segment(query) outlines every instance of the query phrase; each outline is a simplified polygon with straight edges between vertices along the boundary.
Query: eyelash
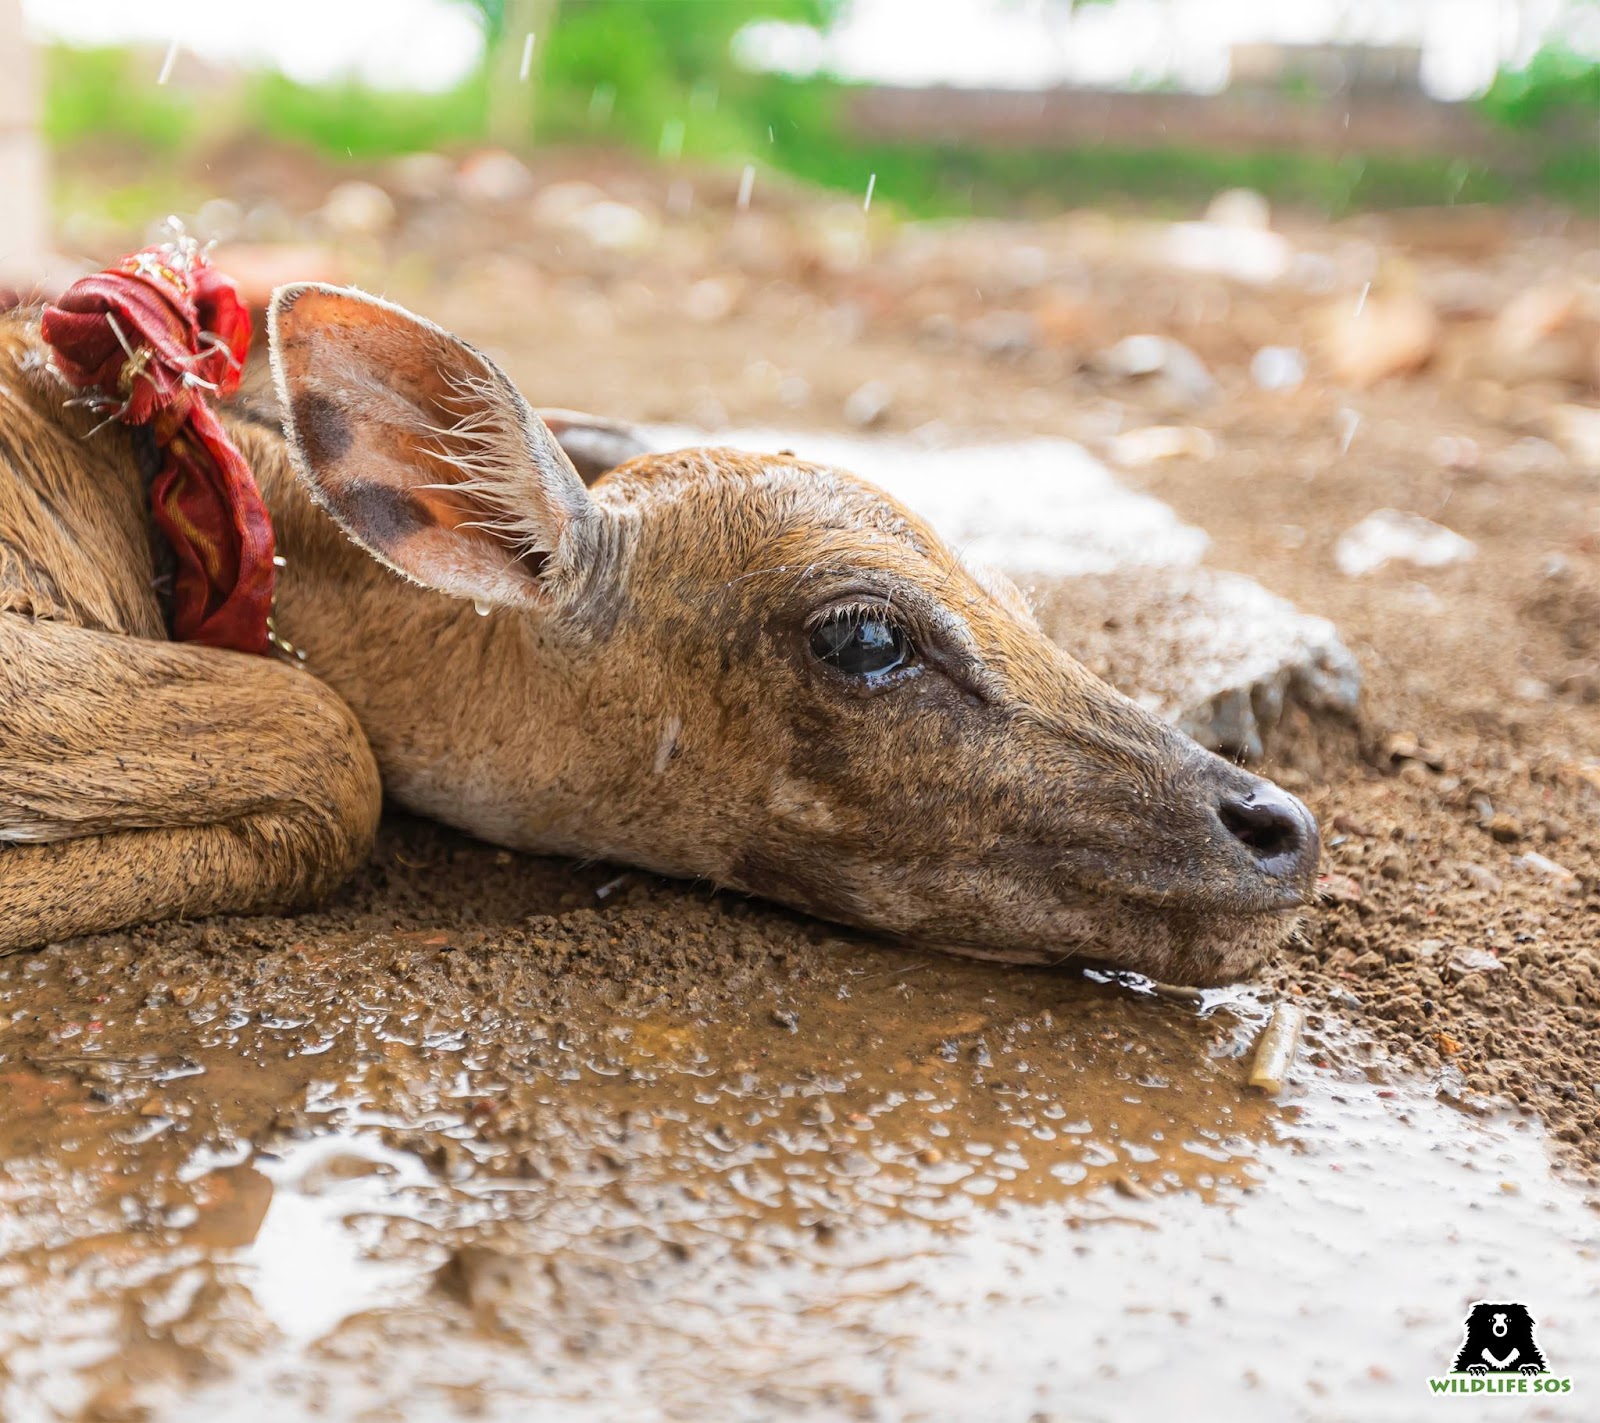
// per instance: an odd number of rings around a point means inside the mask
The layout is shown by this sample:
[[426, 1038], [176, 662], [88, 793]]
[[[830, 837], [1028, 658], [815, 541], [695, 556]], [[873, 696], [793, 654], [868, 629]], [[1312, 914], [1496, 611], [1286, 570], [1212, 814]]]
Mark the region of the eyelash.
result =
[[859, 626], [870, 618], [887, 622], [904, 635], [910, 638], [911, 630], [888, 601], [863, 601], [835, 604], [813, 615], [806, 624], [808, 634], [828, 623], [841, 620], [848, 620]]

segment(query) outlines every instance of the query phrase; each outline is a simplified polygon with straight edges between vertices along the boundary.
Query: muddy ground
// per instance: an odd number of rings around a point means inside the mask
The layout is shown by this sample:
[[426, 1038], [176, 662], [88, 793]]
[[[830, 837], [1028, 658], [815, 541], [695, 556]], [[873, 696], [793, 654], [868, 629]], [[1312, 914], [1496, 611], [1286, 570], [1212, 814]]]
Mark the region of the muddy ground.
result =
[[[729, 896], [606, 867], [528, 860], [398, 817], [357, 881], [315, 914], [156, 926], [0, 962], [0, 1031], [7, 1349], [0, 1375], [16, 1417], [250, 1416], [262, 1399], [335, 1416], [499, 1416], [507, 1398], [543, 1400], [553, 1417], [1110, 1417], [1137, 1361], [1085, 1385], [1029, 1330], [1036, 1268], [1081, 1265], [1113, 1316], [1200, 1311], [1217, 1280], [1269, 1295], [1274, 1267], [1224, 1252], [1192, 1277], [1152, 1245], [1121, 1255], [1093, 1233], [1141, 1216], [1173, 1238], [1259, 1190], [1283, 1141], [1368, 1184], [1362, 1224], [1329, 1231], [1334, 1250], [1375, 1253], [1385, 1184], [1361, 1134], [1393, 1151], [1394, 1189], [1432, 1200], [1422, 1140], [1454, 1162], [1462, 1131], [1499, 1131], [1490, 1194], [1559, 1195], [1565, 1234], [1528, 1242], [1573, 1269], [1595, 1270], [1591, 1203], [1600, 1184], [1600, 442], [1590, 420], [1600, 374], [1600, 233], [1561, 214], [1472, 212], [1276, 222], [1290, 265], [1266, 283], [1178, 268], [1152, 244], [1167, 228], [1127, 214], [923, 229], [763, 181], [748, 212], [736, 209], [737, 175], [679, 175], [554, 158], [539, 187], [582, 174], [604, 190], [461, 197], [439, 169], [371, 172], [395, 201], [322, 210], [332, 179], [300, 158], [234, 154], [227, 206], [210, 217], [243, 238], [315, 240], [317, 262], [433, 316], [494, 353], [534, 401], [657, 421], [990, 437], [1062, 434], [1129, 463], [1122, 476], [1213, 536], [1213, 564], [1242, 571], [1337, 624], [1367, 675], [1362, 717], [1279, 736], [1265, 769], [1307, 799], [1325, 829], [1323, 900], [1255, 986], [1192, 1007], [1082, 977], [952, 963]], [[1288, 1362], [1228, 1362], [1236, 1416], [1411, 1417], [1381, 1341], [1360, 1341], [1345, 1395], [1317, 1391], [1318, 1348], [1260, 1332]], [[314, 1260], [271, 1301], [267, 1256], [330, 1241], [328, 1220], [262, 1242], [277, 1199], [317, 1202], [344, 1189], [359, 1199], [360, 1288], [319, 1301]], [[1470, 561], [1346, 576], [1333, 556], [1340, 534], [1384, 507], [1437, 519], [1476, 545]], [[1274, 998], [1308, 1006], [1314, 1041], [1284, 1105], [1245, 1092], [1240, 1059]], [[894, 1231], [976, 1221], [957, 1315], [919, 1312], [934, 1247]], [[1120, 374], [1102, 353], [1145, 332], [1183, 341], [1215, 384]], [[1263, 390], [1250, 369], [1262, 346], [1303, 353], [1303, 384]], [[1117, 438], [1148, 425], [1181, 427], [1183, 452], [1145, 464]], [[981, 1296], [994, 1304], [992, 1358], [950, 1321]], [[139, 234], [81, 218], [69, 238], [109, 253]], [[203, 168], [175, 184], [172, 206], [192, 212], [209, 193]], [[851, 1282], [819, 1302], [789, 1278], [802, 1268]], [[1565, 1316], [1570, 1341], [1598, 1317], [1592, 1292]], [[1459, 1328], [1454, 1297], [1407, 1324]], [[1094, 1329], [1097, 1317], [1055, 1300], [1067, 1328]], [[1158, 1330], [1144, 1370], [1179, 1357]], [[1364, 309], [1396, 324], [1340, 325]]]

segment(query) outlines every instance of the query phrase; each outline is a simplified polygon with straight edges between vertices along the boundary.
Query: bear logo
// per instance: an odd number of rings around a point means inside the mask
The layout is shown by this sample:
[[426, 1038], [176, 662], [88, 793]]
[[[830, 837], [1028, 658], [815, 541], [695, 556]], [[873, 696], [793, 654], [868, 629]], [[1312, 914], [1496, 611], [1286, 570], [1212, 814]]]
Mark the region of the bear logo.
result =
[[1480, 1375], [1490, 1373], [1535, 1375], [1549, 1372], [1545, 1359], [1535, 1339], [1535, 1321], [1523, 1304], [1480, 1301], [1474, 1304], [1464, 1324], [1464, 1338], [1453, 1364], [1453, 1373]]

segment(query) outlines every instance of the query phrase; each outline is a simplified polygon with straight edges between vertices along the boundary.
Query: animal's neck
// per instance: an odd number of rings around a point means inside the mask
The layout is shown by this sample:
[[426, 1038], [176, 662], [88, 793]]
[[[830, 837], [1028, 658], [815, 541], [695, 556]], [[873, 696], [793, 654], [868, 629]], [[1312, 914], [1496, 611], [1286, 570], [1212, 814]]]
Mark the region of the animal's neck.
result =
[[411, 585], [350, 542], [295, 479], [281, 436], [254, 426], [235, 432], [271, 510], [281, 558], [274, 617], [279, 634], [303, 654], [306, 668], [338, 691], [356, 714], [379, 762], [387, 795], [404, 806], [502, 843], [560, 849], [559, 839], [529, 828], [558, 810], [538, 803], [539, 766], [512, 766], [517, 747], [536, 745], [548, 766], [558, 765], [581, 718], [575, 705], [573, 669], [562, 667], [560, 651], [522, 614], [500, 609], [480, 616], [472, 605]]

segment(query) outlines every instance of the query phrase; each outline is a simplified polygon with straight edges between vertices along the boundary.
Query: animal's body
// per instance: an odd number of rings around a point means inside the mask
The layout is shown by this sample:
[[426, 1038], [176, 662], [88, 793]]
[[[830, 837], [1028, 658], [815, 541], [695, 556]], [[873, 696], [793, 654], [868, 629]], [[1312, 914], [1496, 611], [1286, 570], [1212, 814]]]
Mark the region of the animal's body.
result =
[[27, 316], [0, 318], [0, 949], [157, 918], [301, 903], [323, 894], [367, 854], [383, 790], [397, 803], [513, 848], [614, 860], [766, 895], [823, 916], [985, 956], [1044, 963], [1078, 953], [1193, 982], [1239, 975], [1288, 932], [1315, 874], [1316, 826], [1293, 797], [1200, 749], [1091, 676], [1045, 638], [1007, 580], [964, 564], [916, 516], [852, 476], [792, 459], [711, 450], [636, 457], [607, 470], [627, 439], [552, 421], [592, 478], [587, 486], [556, 439], [487, 359], [426, 321], [357, 293], [302, 287], [279, 294], [272, 316], [273, 360], [285, 426], [237, 415], [228, 422], [270, 506], [282, 556], [275, 622], [304, 665], [165, 641], [137, 435], [71, 410]]

